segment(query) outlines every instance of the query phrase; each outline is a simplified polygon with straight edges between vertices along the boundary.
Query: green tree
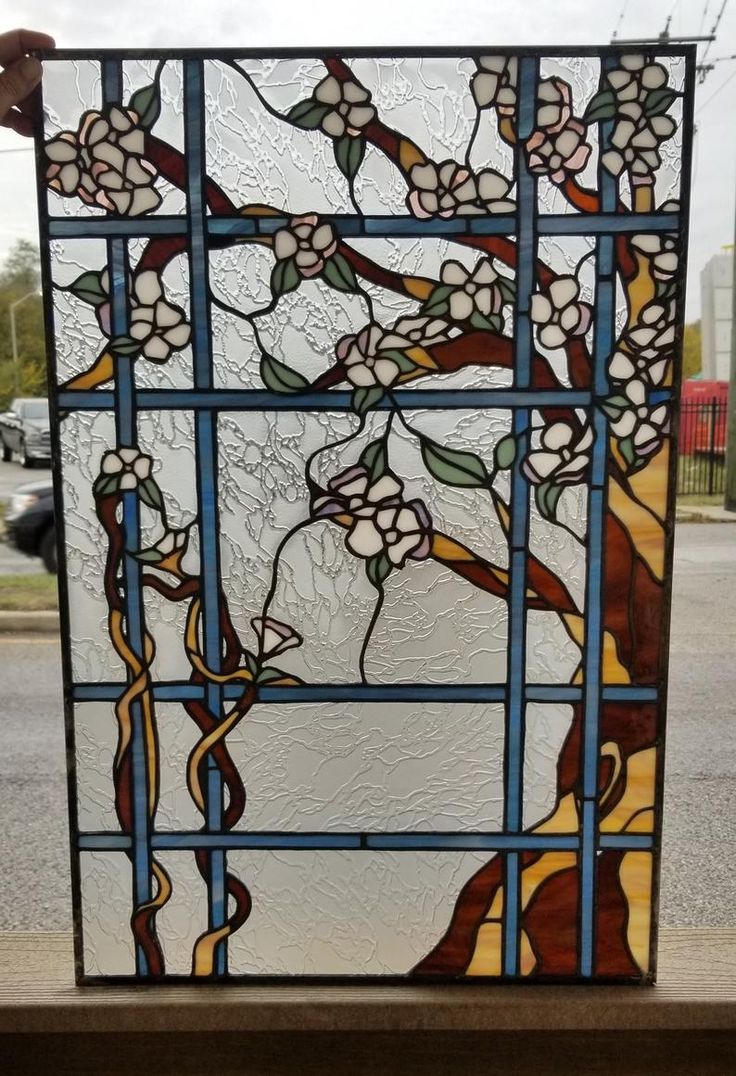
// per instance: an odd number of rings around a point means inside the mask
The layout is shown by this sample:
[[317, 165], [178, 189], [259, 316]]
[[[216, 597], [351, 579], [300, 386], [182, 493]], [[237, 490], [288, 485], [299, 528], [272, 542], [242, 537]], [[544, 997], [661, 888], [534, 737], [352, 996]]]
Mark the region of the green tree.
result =
[[38, 250], [28, 240], [19, 240], [11, 250], [0, 270], [0, 410], [5, 409], [13, 395], [46, 396], [46, 363], [42, 303], [40, 295], [27, 299], [15, 309], [15, 319], [18, 357], [17, 370], [13, 360], [11, 334], [10, 305], [31, 292], [40, 292], [40, 268]]
[[683, 347], [683, 380], [692, 377], [701, 371], [702, 363], [701, 324], [699, 320], [684, 326]]

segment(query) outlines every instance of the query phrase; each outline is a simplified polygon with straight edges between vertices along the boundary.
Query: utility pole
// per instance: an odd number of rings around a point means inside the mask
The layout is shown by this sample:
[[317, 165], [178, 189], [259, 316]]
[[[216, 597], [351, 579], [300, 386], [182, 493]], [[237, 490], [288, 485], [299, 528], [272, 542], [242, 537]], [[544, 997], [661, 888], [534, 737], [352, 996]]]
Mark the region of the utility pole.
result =
[[733, 253], [732, 276], [732, 312], [730, 374], [727, 407], [727, 433], [725, 486], [724, 507], [727, 511], [736, 512], [736, 216], [734, 229], [735, 235], [735, 245]]
[[21, 298], [10, 304], [9, 309], [11, 336], [11, 343], [13, 362], [14, 395], [18, 396], [20, 383], [16, 327], [15, 312], [16, 308], [28, 299], [38, 294], [35, 290], [29, 292]]

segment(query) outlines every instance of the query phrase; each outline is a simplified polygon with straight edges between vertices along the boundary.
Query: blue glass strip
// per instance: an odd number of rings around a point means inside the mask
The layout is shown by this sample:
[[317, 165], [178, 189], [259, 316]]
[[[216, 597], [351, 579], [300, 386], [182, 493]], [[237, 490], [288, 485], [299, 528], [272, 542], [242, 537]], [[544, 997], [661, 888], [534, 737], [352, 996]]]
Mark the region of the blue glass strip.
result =
[[[422, 702], [429, 701], [494, 703], [506, 701], [506, 687], [502, 684], [432, 684], [428, 683], [374, 684], [308, 684], [285, 687], [259, 687], [259, 698], [264, 702], [304, 703], [323, 702]], [[529, 702], [573, 703], [582, 700], [584, 690], [579, 686], [564, 684], [557, 685], [527, 684], [524, 693]], [[155, 700], [179, 702], [205, 698], [205, 686], [182, 682], [153, 683], [152, 690]], [[602, 689], [603, 700], [613, 702], [652, 703], [657, 701], [658, 693], [655, 687], [629, 685], [609, 685]], [[108, 682], [104, 683], [77, 683], [72, 690], [75, 702], [115, 701], [125, 688], [124, 684]], [[242, 684], [232, 683], [223, 687], [223, 699], [236, 700], [242, 696]]]
[[[516, 234], [517, 217], [503, 215], [447, 220], [434, 219], [424, 221], [409, 217], [361, 217], [354, 215], [325, 215], [320, 219], [328, 222], [341, 237], [391, 238], [398, 237], [440, 238], [457, 235], [490, 235], [507, 236]], [[594, 214], [576, 213], [538, 216], [537, 234], [561, 236], [676, 232], [680, 227], [679, 215], [668, 213], [638, 214], [628, 213], [605, 212]], [[49, 222], [50, 238], [127, 237], [142, 237], [168, 235], [186, 235], [188, 222], [184, 216], [156, 215], [134, 219], [88, 216], [51, 218]], [[207, 218], [205, 225], [207, 234], [214, 237], [243, 237], [271, 234], [288, 224], [289, 217], [218, 216]]]
[[[603, 566], [606, 509], [605, 492], [608, 449], [608, 423], [604, 412], [597, 408], [593, 417], [594, 442], [588, 508], [588, 542], [586, 568], [584, 707], [582, 737], [583, 775], [582, 845], [580, 855], [580, 974], [587, 978], [594, 974], [596, 914], [596, 857], [597, 853], [599, 738], [602, 675], [604, 587]], [[615, 264], [613, 240], [609, 235], [597, 239], [594, 347], [594, 385], [597, 396], [604, 396], [610, 391], [607, 366], [615, 341]], [[599, 186], [602, 212], [616, 212], [618, 197], [618, 182], [599, 164]], [[607, 147], [612, 128], [610, 121], [599, 124], [599, 145]], [[603, 63], [603, 69], [616, 63], [612, 58]]]
[[[189, 249], [190, 295], [195, 392], [208, 392], [212, 387], [212, 366], [206, 209], [204, 179], [206, 153], [203, 120], [204, 94], [204, 64], [200, 59], [184, 60], [184, 119], [186, 135], [187, 182], [187, 209], [189, 225]], [[202, 638], [205, 664], [216, 673], [221, 672], [221, 639], [219, 617], [220, 561], [217, 513], [217, 419], [211, 410], [198, 410], [195, 416], [196, 468], [198, 489], [200, 556], [200, 596], [202, 604]], [[219, 929], [227, 921], [226, 866], [224, 852], [215, 850], [209, 858], [208, 896], [210, 929]], [[205, 792], [205, 824], [210, 831], [221, 831], [223, 814], [223, 789], [221, 772], [210, 754], [207, 761], [207, 780]], [[219, 685], [211, 682], [206, 689], [207, 708], [216, 721], [222, 718], [222, 693]], [[224, 940], [216, 946], [214, 969], [217, 974], [225, 974], [227, 949]]]
[[[519, 834], [523, 827], [523, 806], [526, 662], [526, 586], [529, 509], [529, 490], [521, 465], [529, 446], [530, 413], [528, 399], [525, 405], [514, 412], [512, 429], [516, 440], [516, 458], [512, 472], [510, 554], [510, 596], [508, 604], [509, 696], [506, 725], [504, 829]], [[536, 257], [535, 223], [537, 194], [534, 176], [527, 170], [523, 144], [534, 129], [538, 72], [538, 59], [523, 56], [519, 62], [519, 86], [517, 132], [518, 144], [515, 153], [517, 184], [517, 254], [515, 320], [514, 383], [515, 392], [528, 390], [531, 380], [532, 356], [532, 329], [529, 315]], [[503, 962], [505, 975], [518, 975], [520, 946], [520, 867], [518, 852], [509, 851], [504, 861]]]
[[[211, 409], [241, 411], [352, 411], [352, 398], [350, 392], [336, 391], [286, 395], [256, 390], [148, 390], [139, 390], [137, 401], [138, 410]], [[591, 392], [572, 390], [529, 390], [521, 394], [508, 389], [438, 390], [397, 390], [392, 395], [404, 409], [449, 409], [482, 408], [511, 409], [519, 407], [584, 407], [592, 404]], [[112, 394], [102, 391], [68, 391], [60, 393], [59, 406], [66, 410], [108, 410], [113, 404]], [[385, 400], [378, 404], [379, 409], [391, 409], [391, 400]]]
[[[201, 848], [277, 850], [291, 848], [414, 851], [430, 850], [471, 851], [477, 850], [500, 851], [531, 851], [578, 850], [579, 838], [574, 834], [500, 834], [399, 832], [395, 833], [365, 833], [235, 832], [207, 833], [198, 832], [155, 832], [151, 838], [152, 847], [158, 850], [190, 850]], [[124, 835], [113, 833], [81, 833], [77, 844], [81, 851], [102, 850], [117, 851], [130, 849], [131, 839]], [[624, 850], [647, 850], [653, 847], [653, 836], [640, 834], [601, 834], [600, 848]]]
[[[142, 711], [139, 701], [135, 701], [131, 708], [132, 825], [133, 899], [137, 907], [151, 900], [151, 857], [149, 841], [148, 782]], [[124, 568], [125, 588], [125, 624], [130, 647], [139, 656], [143, 654], [143, 630], [139, 564], [133, 555], [139, 549], [140, 541], [139, 502], [135, 491], [123, 494], [122, 503], [125, 544]], [[134, 368], [131, 358], [119, 357], [116, 363], [113, 399], [116, 425], [116, 439], [118, 447], [132, 447], [137, 445]], [[107, 238], [107, 260], [109, 269], [112, 336], [126, 335], [128, 331], [128, 262], [126, 241], [122, 238]], [[122, 93], [122, 66], [119, 61], [109, 60], [104, 63], [102, 72], [103, 98], [106, 103], [120, 102]], [[148, 965], [143, 949], [136, 945], [136, 966], [139, 974], [147, 975]]]

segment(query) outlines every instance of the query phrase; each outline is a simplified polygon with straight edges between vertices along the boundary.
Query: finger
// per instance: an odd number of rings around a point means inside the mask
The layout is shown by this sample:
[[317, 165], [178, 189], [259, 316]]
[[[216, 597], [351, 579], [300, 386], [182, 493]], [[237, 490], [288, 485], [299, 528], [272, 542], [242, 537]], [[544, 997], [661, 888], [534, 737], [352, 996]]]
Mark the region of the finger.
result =
[[37, 59], [30, 57], [23, 57], [8, 66], [0, 75], [0, 117], [5, 116], [13, 106], [17, 105], [28, 96], [40, 80], [42, 71], [41, 63]]
[[33, 124], [32, 119], [15, 109], [11, 109], [7, 114], [0, 122], [0, 126], [13, 130], [18, 134], [24, 137], [31, 137], [33, 134]]
[[55, 48], [55, 42], [53, 38], [43, 33], [21, 29], [17, 29], [0, 35], [0, 65], [5, 66], [24, 55], [31, 50], [38, 49]]
[[39, 111], [41, 103], [41, 96], [40, 85], [37, 85], [25, 99], [18, 103], [17, 108], [24, 114], [30, 117], [35, 116]]

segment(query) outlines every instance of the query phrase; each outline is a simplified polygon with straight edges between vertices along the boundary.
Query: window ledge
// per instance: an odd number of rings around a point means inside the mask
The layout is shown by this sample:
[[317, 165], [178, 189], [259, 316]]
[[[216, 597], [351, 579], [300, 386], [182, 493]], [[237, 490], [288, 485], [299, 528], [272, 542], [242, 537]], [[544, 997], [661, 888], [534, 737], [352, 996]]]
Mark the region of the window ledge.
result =
[[444, 985], [385, 984], [253, 984], [223, 986], [73, 986], [72, 938], [64, 933], [0, 933], [0, 1034], [172, 1032], [211, 1032], [222, 1033], [324, 1031], [345, 1032], [530, 1032], [587, 1032], [736, 1031], [736, 929], [663, 929], [660, 936], [659, 979], [657, 986], [499, 986], [469, 983]]

